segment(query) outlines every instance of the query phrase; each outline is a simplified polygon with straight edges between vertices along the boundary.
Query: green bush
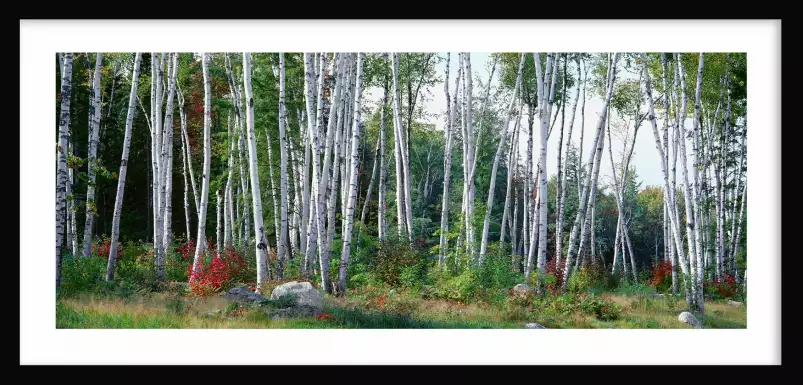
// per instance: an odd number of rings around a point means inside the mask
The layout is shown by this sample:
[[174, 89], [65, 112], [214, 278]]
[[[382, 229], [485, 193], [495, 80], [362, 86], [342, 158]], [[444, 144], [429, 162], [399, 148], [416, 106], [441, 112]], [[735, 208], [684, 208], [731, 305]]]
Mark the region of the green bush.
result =
[[618, 319], [621, 313], [621, 308], [616, 304], [603, 298], [597, 296], [593, 294], [589, 294], [582, 299], [580, 303], [580, 310], [584, 314], [593, 316], [602, 321], [609, 321]]
[[493, 249], [491, 253], [486, 254], [486, 259], [484, 264], [479, 270], [479, 279], [484, 289], [503, 289], [508, 290], [523, 280], [523, 275], [512, 271], [510, 255], [500, 254]]
[[480, 293], [481, 286], [474, 272], [469, 269], [468, 269], [457, 275], [451, 276], [447, 274], [440, 274], [435, 282], [435, 284], [427, 288], [424, 292], [425, 297], [438, 299], [442, 299], [463, 302], [467, 302], [477, 297]]

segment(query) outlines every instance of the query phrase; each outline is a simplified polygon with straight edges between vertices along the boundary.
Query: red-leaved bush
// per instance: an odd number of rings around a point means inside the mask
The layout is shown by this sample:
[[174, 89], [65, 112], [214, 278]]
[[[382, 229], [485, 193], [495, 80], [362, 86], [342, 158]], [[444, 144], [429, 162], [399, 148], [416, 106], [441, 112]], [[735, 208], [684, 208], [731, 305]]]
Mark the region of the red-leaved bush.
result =
[[725, 278], [720, 280], [716, 279], [712, 282], [706, 283], [706, 292], [707, 292], [713, 295], [718, 296], [725, 298], [730, 298], [739, 293], [741, 288], [736, 284], [735, 276], [728, 274], [724, 277]]
[[[221, 252], [219, 256], [214, 256], [211, 263], [206, 266], [202, 264], [198, 267], [198, 271], [193, 271], [192, 263], [188, 267], [188, 273], [190, 285], [190, 291], [194, 294], [202, 296], [206, 296], [219, 291], [228, 284], [236, 280], [244, 280], [246, 274], [247, 264], [243, 257], [236, 252], [233, 248], [230, 247]], [[210, 250], [215, 250], [213, 249], [210, 244]]]
[[[95, 255], [102, 256], [107, 260], [109, 256], [111, 243], [109, 238], [103, 238], [99, 244], [93, 244], [92, 247], [91, 253]], [[122, 244], [118, 242], [117, 249], [117, 259], [118, 263], [123, 256], [124, 252]]]
[[665, 290], [669, 288], [671, 284], [672, 270], [672, 266], [670, 261], [661, 261], [651, 269], [651, 278], [648, 284], [660, 291]]

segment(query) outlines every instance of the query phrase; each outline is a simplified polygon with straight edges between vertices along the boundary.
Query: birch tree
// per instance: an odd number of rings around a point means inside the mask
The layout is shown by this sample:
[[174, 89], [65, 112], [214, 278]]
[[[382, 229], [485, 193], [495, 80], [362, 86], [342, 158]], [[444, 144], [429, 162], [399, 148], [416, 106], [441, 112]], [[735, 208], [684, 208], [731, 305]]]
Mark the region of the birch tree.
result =
[[[518, 92], [521, 82], [521, 78], [526, 56], [524, 53], [522, 53], [516, 81], [507, 112], [508, 112], [500, 133], [500, 139], [494, 159], [491, 171], [490, 182], [486, 207], [486, 212], [483, 225], [479, 258], [479, 265], [484, 265], [487, 248], [489, 224], [494, 201], [495, 183], [496, 176], [499, 163], [503, 150], [506, 145], [506, 136], [512, 115], [514, 114]], [[488, 86], [490, 89], [490, 81]], [[503, 222], [502, 227], [505, 227]]]
[[285, 124], [286, 117], [285, 106], [285, 71], [284, 52], [279, 52], [279, 73], [280, 77], [279, 96], [279, 120], [278, 124], [279, 128], [280, 160], [280, 198], [281, 202], [280, 211], [281, 225], [277, 247], [277, 257], [279, 261], [278, 275], [283, 275], [284, 262], [286, 259], [286, 251], [288, 220], [287, 216], [288, 204], [288, 197], [287, 158]]
[[97, 207], [95, 201], [96, 171], [98, 166], [97, 153], [99, 131], [100, 117], [102, 113], [100, 103], [101, 91], [100, 86], [102, 62], [103, 53], [97, 52], [96, 57], [95, 71], [90, 71], [90, 82], [92, 85], [93, 96], [90, 102], [89, 113], [89, 135], [88, 154], [86, 163], [87, 167], [88, 183], [86, 197], [86, 218], [84, 228], [83, 247], [83, 251], [82, 255], [86, 257], [90, 256], [93, 236], [93, 228], [94, 218], [97, 213]]
[[127, 116], [126, 119], [122, 155], [118, 177], [118, 183], [115, 202], [109, 253], [106, 270], [105, 278], [106, 282], [113, 281], [115, 274], [119, 235], [120, 218], [121, 216], [129, 153], [134, 115], [136, 111], [136, 98], [140, 71], [141, 53], [137, 52], [134, 59], [133, 70]]
[[[202, 68], [204, 84], [204, 158], [201, 188], [198, 227], [195, 252], [193, 262], [192, 273], [189, 278], [191, 284], [197, 278], [201, 271], [202, 254], [205, 250], [206, 238], [205, 232], [210, 178], [211, 154], [211, 89], [209, 71], [209, 64], [211, 57], [209, 53], [205, 52], [201, 54], [202, 60]], [[260, 283], [259, 278], [262, 278], [258, 259], [258, 285]]]
[[[582, 240], [585, 236], [587, 230], [585, 224], [587, 205], [589, 200], [589, 196], [595, 194], [596, 188], [592, 188], [592, 174], [598, 174], [599, 166], [600, 161], [604, 144], [604, 128], [613, 91], [613, 87], [615, 79], [615, 70], [619, 57], [617, 53], [614, 53], [608, 64], [609, 69], [606, 84], [606, 92], [605, 101], [597, 125], [595, 137], [594, 141], [596, 150], [589, 154], [588, 166], [592, 168], [592, 172], [586, 173], [585, 181], [582, 183], [580, 195], [580, 203], [576, 217], [570, 235], [563, 276], [563, 285], [567, 283], [572, 265], [575, 249], [575, 243], [579, 233], [581, 242], [577, 249], [577, 259], [582, 255]], [[586, 230], [581, 232], [581, 227]], [[594, 175], [594, 180], [598, 177]]]
[[353, 109], [353, 123], [351, 145], [351, 163], [352, 171], [350, 175], [349, 203], [346, 220], [346, 227], [347, 231], [343, 233], [343, 247], [339, 269], [339, 287], [338, 294], [344, 295], [346, 291], [346, 287], [352, 232], [354, 211], [356, 203], [357, 187], [357, 176], [358, 152], [360, 125], [362, 82], [363, 73], [362, 64], [363, 66], [364, 53], [360, 52], [357, 56], [356, 81]]
[[59, 136], [57, 148], [57, 156], [58, 160], [57, 169], [56, 200], [56, 287], [60, 287], [61, 277], [61, 265], [65, 215], [66, 199], [67, 167], [67, 153], [70, 119], [70, 101], [72, 90], [72, 73], [73, 53], [67, 52], [63, 57], [63, 61], [61, 64], [61, 89], [59, 95], [60, 99]]
[[458, 63], [458, 73], [455, 79], [455, 92], [454, 99], [451, 98], [448, 86], [449, 79], [450, 57], [450, 53], [447, 53], [445, 80], [444, 81], [444, 90], [446, 98], [446, 127], [445, 134], [446, 138], [444, 154], [444, 179], [441, 212], [441, 223], [439, 251], [438, 269], [442, 269], [448, 254], [448, 242], [447, 238], [448, 232], [449, 194], [451, 174], [452, 154], [452, 146], [455, 117], [457, 106], [457, 94], [460, 87], [461, 69]]
[[257, 165], [257, 155], [256, 142], [254, 130], [254, 102], [251, 84], [251, 54], [247, 52], [243, 52], [243, 72], [246, 101], [246, 119], [248, 147], [248, 160], [251, 184], [253, 215], [256, 239], [255, 243], [256, 251], [257, 276], [256, 291], [260, 295], [264, 284], [269, 277], [270, 269], [267, 259], [267, 241], [263, 222], [261, 197]]

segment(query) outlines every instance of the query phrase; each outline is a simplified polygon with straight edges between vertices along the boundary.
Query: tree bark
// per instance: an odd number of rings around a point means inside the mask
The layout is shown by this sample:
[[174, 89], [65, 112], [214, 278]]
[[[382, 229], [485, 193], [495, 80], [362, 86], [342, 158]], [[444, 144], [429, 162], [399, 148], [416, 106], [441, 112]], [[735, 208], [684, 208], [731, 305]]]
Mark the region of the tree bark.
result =
[[66, 198], [67, 170], [67, 150], [69, 133], [70, 117], [70, 102], [72, 90], [72, 70], [73, 54], [69, 52], [64, 55], [64, 59], [61, 68], [61, 90], [59, 96], [61, 100], [60, 105], [59, 130], [59, 139], [57, 149], [57, 156], [58, 160], [57, 169], [56, 206], [56, 288], [60, 287], [61, 277], [61, 267], [63, 239], [65, 216]]
[[363, 72], [362, 67], [363, 63], [364, 53], [360, 52], [357, 57], [356, 82], [354, 97], [354, 101], [353, 116], [354, 114], [351, 144], [351, 164], [352, 170], [350, 177], [349, 201], [347, 210], [346, 225], [347, 230], [343, 235], [343, 247], [339, 269], [339, 286], [338, 295], [345, 295], [346, 291], [347, 277], [349, 261], [353, 222], [353, 217], [356, 203], [357, 187], [357, 176], [358, 152], [360, 125], [361, 107], [362, 79]]
[[96, 175], [96, 170], [98, 166], [97, 153], [100, 117], [102, 113], [100, 102], [101, 92], [100, 86], [102, 62], [102, 53], [98, 52], [96, 55], [95, 71], [90, 71], [91, 76], [89, 81], [92, 85], [93, 94], [89, 108], [89, 139], [87, 161], [87, 174], [89, 179], [86, 196], [86, 218], [84, 226], [83, 243], [83, 249], [82, 256], [86, 257], [90, 256], [93, 236], [93, 228], [94, 218], [97, 213], [97, 207], [95, 201]]

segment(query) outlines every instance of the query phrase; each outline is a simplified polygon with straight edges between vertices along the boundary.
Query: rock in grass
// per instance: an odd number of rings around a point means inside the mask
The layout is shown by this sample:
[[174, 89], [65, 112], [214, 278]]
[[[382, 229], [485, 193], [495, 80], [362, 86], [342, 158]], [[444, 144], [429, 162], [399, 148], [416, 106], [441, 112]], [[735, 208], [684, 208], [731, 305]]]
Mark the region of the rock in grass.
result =
[[318, 310], [322, 310], [323, 295], [308, 282], [291, 281], [278, 286], [274, 288], [271, 294], [271, 300], [278, 300], [292, 295], [294, 307], [310, 307]]
[[545, 327], [537, 323], [527, 323], [529, 324], [525, 324], [524, 327], [526, 329], [546, 329]]
[[267, 299], [261, 295], [251, 291], [247, 285], [241, 285], [233, 288], [224, 293], [223, 296], [228, 299], [234, 301], [245, 304], [254, 304], [252, 303], [257, 302], [261, 303]]
[[515, 296], [525, 296], [530, 293], [533, 293], [534, 291], [532, 288], [525, 284], [516, 284], [511, 290], [512, 294]]
[[690, 325], [696, 328], [702, 328], [702, 323], [698, 320], [696, 318], [692, 313], [685, 311], [681, 313], [680, 313], [678, 317], [678, 320], [685, 323]]
[[727, 303], [729, 306], [740, 307], [744, 304], [741, 302], [730, 300], [729, 299]]

